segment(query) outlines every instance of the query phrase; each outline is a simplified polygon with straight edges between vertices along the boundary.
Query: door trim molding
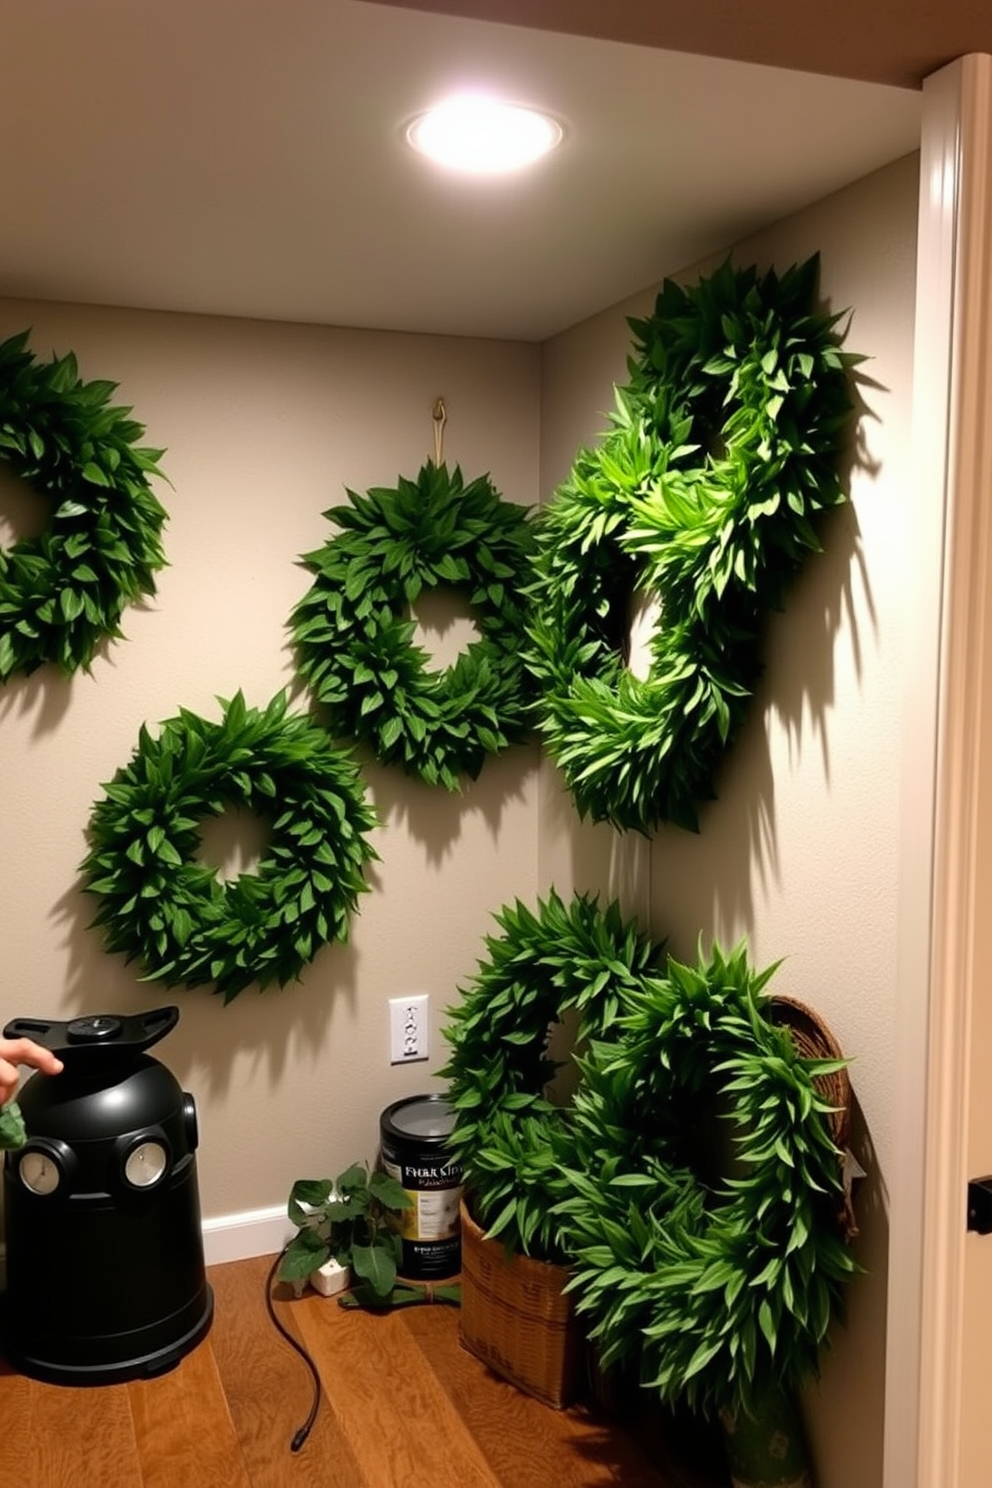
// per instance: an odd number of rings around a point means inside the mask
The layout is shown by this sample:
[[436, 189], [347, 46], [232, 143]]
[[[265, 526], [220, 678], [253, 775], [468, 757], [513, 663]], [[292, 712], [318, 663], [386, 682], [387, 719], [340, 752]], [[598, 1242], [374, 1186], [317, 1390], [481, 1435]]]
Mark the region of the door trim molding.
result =
[[[992, 56], [962, 57], [926, 81], [924, 93], [914, 369], [913, 454], [923, 541], [940, 523], [940, 592], [937, 610], [909, 600], [924, 617], [940, 613], [937, 634], [922, 640], [924, 686], [934, 684], [934, 734], [918, 749], [917, 774], [928, 755], [933, 761], [930, 791], [907, 772], [917, 800], [903, 802], [931, 831], [930, 853], [907, 832], [902, 854], [911, 892], [905, 898], [900, 970], [909, 976], [905, 1022], [912, 1027], [897, 1054], [897, 1102], [916, 1102], [923, 1115], [903, 1128], [894, 1195], [910, 1170], [914, 1143], [919, 1177], [893, 1207], [885, 1488], [959, 1487], [959, 1469], [971, 1010], [976, 988], [975, 938], [983, 911], [977, 892], [976, 830], [986, 638], [992, 609], [989, 564], [992, 444], [988, 431], [992, 375]], [[918, 928], [911, 922], [930, 874], [929, 904]], [[908, 1310], [918, 1314], [915, 1348], [903, 1321]], [[927, 716], [916, 708], [906, 715], [911, 725]], [[923, 953], [913, 974], [908, 959]], [[912, 670], [920, 660], [911, 648]]]

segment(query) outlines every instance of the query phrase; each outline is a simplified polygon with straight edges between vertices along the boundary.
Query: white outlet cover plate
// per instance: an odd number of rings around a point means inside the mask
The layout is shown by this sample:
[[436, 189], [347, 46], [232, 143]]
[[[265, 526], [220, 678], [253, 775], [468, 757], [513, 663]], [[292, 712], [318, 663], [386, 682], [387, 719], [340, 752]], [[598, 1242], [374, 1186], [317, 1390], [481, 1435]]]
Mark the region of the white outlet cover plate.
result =
[[427, 994], [414, 994], [409, 996], [391, 998], [389, 1003], [390, 1019], [390, 1062], [394, 1064], [428, 1060], [429, 1054], [428, 1017], [429, 999]]

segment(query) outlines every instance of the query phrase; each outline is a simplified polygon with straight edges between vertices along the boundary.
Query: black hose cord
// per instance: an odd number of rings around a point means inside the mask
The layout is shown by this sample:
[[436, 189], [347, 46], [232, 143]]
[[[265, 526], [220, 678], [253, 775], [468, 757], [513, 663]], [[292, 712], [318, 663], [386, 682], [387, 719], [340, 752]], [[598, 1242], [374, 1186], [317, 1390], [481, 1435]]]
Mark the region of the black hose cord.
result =
[[274, 1327], [294, 1351], [301, 1357], [311, 1374], [313, 1386], [313, 1397], [309, 1413], [305, 1421], [294, 1434], [290, 1443], [290, 1450], [295, 1453], [303, 1447], [316, 1421], [321, 1397], [321, 1383], [318, 1371], [309, 1353], [287, 1329], [276, 1315], [272, 1299], [272, 1285], [278, 1267], [289, 1246], [286, 1246], [274, 1259], [267, 1276], [265, 1288], [266, 1305], [269, 1317]]

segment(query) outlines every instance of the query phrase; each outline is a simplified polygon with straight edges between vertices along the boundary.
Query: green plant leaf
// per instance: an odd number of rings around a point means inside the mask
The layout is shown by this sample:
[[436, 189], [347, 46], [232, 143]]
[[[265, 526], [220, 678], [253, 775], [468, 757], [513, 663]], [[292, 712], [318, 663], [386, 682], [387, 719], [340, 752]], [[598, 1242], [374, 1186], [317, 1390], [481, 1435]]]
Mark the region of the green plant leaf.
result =
[[387, 1209], [399, 1211], [414, 1207], [414, 1201], [409, 1194], [395, 1178], [380, 1170], [374, 1170], [369, 1177], [368, 1187], [373, 1197]]
[[306, 1279], [326, 1262], [330, 1255], [330, 1247], [324, 1243], [311, 1230], [303, 1230], [290, 1242], [279, 1264], [277, 1275], [280, 1280], [292, 1282]]
[[387, 1297], [396, 1279], [396, 1265], [391, 1248], [385, 1245], [356, 1245], [352, 1249], [352, 1265], [357, 1276], [368, 1285], [377, 1297]]

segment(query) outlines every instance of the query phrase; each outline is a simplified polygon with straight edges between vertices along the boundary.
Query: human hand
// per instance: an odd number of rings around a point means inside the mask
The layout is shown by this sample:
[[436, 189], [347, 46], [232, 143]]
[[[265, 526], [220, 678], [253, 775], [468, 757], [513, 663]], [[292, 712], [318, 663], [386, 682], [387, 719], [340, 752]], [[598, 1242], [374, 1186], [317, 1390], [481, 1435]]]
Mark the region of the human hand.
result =
[[9, 1039], [0, 1038], [0, 1107], [10, 1101], [17, 1088], [19, 1076], [17, 1065], [25, 1064], [50, 1075], [58, 1074], [63, 1068], [62, 1061], [48, 1049], [27, 1038]]

